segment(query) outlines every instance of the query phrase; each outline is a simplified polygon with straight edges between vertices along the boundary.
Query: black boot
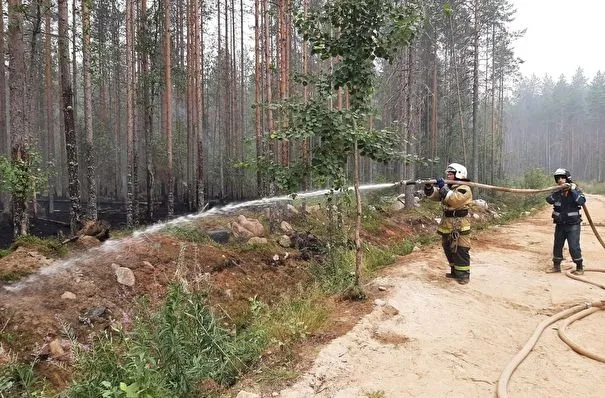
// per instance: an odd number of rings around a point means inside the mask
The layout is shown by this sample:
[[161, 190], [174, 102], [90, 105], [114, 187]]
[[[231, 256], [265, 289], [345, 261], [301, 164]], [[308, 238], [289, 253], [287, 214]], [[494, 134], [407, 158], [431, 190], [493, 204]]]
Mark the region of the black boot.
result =
[[584, 274], [583, 261], [581, 260], [576, 262], [576, 270], [572, 271], [572, 274], [577, 275], [582, 275]]
[[456, 271], [455, 276], [456, 274], [456, 280], [459, 284], [464, 285], [469, 283], [470, 279], [470, 272], [468, 271]]
[[553, 263], [553, 264], [552, 268], [547, 271], [547, 273], [560, 273], [561, 271], [561, 264], [559, 263]]
[[450, 272], [445, 274], [446, 278], [456, 278], [456, 275], [455, 270], [453, 266], [450, 266]]

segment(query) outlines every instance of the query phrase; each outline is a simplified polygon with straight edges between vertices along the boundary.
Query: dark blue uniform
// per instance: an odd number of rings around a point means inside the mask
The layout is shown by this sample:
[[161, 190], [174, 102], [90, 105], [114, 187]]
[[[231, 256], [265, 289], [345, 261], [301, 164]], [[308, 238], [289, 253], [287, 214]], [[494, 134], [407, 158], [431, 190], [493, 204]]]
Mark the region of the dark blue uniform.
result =
[[546, 201], [553, 206], [553, 211], [552, 215], [553, 221], [556, 225], [554, 234], [553, 263], [555, 267], [559, 267], [563, 259], [563, 254], [562, 252], [565, 241], [567, 240], [571, 257], [578, 269], [583, 269], [580, 243], [581, 219], [581, 207], [586, 201], [584, 194], [573, 184], [571, 189], [566, 189], [554, 192], [546, 198]]

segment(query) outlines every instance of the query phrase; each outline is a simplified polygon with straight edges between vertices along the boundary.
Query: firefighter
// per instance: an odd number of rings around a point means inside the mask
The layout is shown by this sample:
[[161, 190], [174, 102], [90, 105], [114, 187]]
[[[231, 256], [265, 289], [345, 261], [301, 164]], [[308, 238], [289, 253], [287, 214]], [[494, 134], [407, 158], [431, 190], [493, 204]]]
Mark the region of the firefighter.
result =
[[547, 272], [552, 273], [561, 272], [561, 263], [563, 259], [563, 249], [566, 239], [567, 241], [570, 255], [577, 268], [572, 273], [581, 276], [584, 272], [583, 262], [580, 244], [581, 220], [581, 207], [586, 202], [586, 198], [582, 192], [571, 179], [571, 174], [567, 169], [559, 168], [554, 173], [554, 178], [557, 184], [564, 187], [560, 190], [555, 191], [546, 198], [546, 201], [553, 206], [552, 218], [555, 225], [553, 252], [553, 267]]
[[463, 182], [468, 180], [466, 167], [457, 163], [450, 163], [445, 170], [445, 180], [456, 181], [456, 183], [446, 185], [443, 178], [436, 178], [436, 184], [426, 184], [424, 188], [425, 195], [432, 200], [441, 201], [443, 210], [443, 216], [438, 226], [437, 232], [442, 238], [443, 249], [450, 266], [450, 272], [446, 273], [445, 277], [454, 279], [460, 284], [468, 284], [470, 277], [470, 237], [471, 225], [469, 217], [469, 206], [472, 202], [472, 193], [470, 187]]

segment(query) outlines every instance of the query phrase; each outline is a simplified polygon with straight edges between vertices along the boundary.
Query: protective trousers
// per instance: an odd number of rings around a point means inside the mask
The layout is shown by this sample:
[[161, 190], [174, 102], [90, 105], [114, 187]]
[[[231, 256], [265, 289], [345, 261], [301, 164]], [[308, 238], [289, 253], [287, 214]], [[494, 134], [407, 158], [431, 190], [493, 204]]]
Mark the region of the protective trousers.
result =
[[580, 240], [581, 224], [556, 224], [554, 235], [553, 257], [552, 259], [554, 264], [560, 264], [563, 259], [563, 249], [566, 239], [569, 247], [569, 252], [573, 262], [577, 264], [582, 262], [582, 255], [580, 245]]
[[470, 274], [470, 235], [451, 233], [442, 235], [442, 246], [446, 257], [450, 266], [454, 272], [454, 277], [459, 278], [468, 278]]

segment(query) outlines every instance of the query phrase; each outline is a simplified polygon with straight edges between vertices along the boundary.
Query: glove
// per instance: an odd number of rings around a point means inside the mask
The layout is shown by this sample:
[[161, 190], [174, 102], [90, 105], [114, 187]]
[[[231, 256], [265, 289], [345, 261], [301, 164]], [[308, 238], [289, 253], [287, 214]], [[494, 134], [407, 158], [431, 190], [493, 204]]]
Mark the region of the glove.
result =
[[576, 190], [577, 186], [575, 183], [572, 183], [570, 187], [571, 190]]
[[566, 191], [570, 190], [572, 186], [575, 186], [575, 184], [565, 183], [563, 185], [562, 191]]
[[436, 179], [436, 184], [439, 189], [443, 188], [445, 186], [445, 182], [443, 178], [439, 177], [437, 178]]

